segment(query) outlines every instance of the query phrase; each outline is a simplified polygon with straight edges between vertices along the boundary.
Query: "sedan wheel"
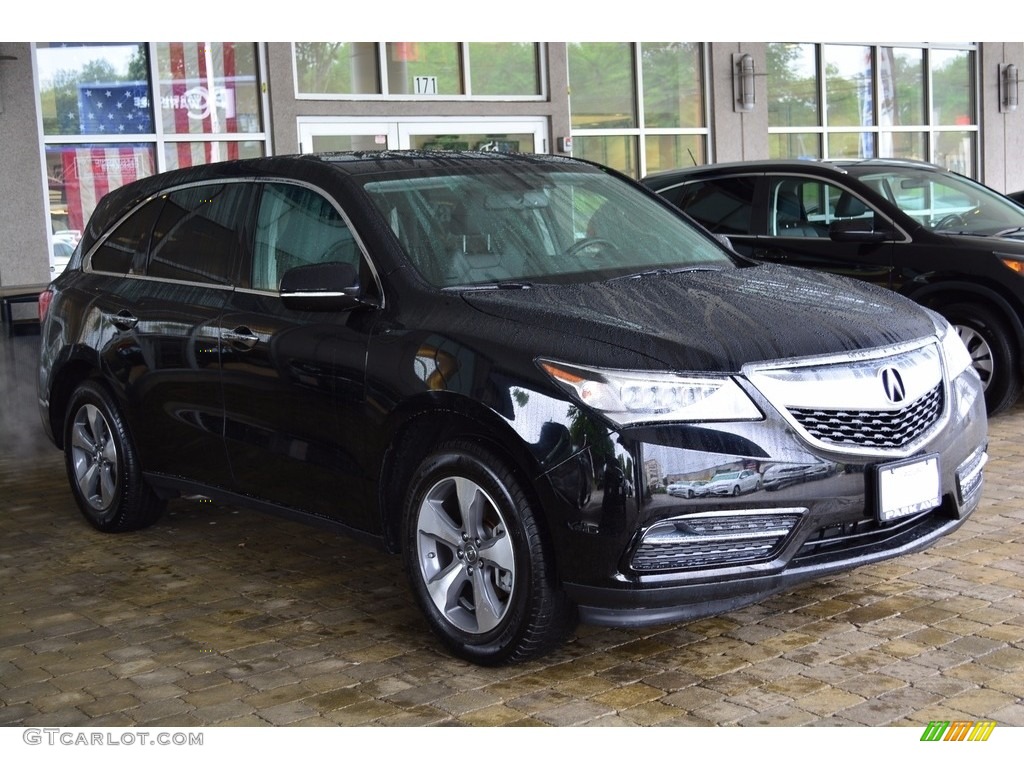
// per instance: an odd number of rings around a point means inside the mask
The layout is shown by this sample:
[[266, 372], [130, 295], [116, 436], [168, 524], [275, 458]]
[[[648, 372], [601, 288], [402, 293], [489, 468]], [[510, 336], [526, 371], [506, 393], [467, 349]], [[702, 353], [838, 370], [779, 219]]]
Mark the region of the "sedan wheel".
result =
[[480, 664], [495, 664], [524, 659], [539, 654], [561, 640], [571, 624], [573, 612], [553, 579], [548, 553], [525, 493], [509, 467], [495, 455], [471, 443], [454, 442], [443, 446], [423, 462], [415, 475], [405, 509], [404, 556], [413, 591], [433, 630], [455, 654]]

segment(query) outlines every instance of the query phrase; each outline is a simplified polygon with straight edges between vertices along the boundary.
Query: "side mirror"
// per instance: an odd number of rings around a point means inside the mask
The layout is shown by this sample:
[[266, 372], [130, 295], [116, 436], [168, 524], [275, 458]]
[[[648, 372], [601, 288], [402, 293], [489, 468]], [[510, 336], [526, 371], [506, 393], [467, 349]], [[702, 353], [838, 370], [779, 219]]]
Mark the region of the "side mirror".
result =
[[829, 236], [831, 240], [840, 242], [880, 243], [894, 238], [894, 232], [888, 229], [874, 229], [874, 217], [870, 218], [844, 219], [832, 221], [829, 228]]
[[292, 268], [282, 276], [279, 295], [286, 308], [302, 311], [347, 311], [369, 305], [362, 301], [358, 275], [354, 266], [348, 263], [338, 262], [307, 265]]

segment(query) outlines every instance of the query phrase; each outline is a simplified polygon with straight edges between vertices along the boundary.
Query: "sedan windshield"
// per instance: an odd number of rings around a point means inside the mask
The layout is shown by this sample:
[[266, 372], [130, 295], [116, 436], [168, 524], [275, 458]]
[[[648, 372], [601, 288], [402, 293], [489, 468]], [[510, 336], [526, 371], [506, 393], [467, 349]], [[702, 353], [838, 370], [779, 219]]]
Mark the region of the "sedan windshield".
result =
[[990, 189], [967, 178], [950, 173], [910, 168], [867, 173], [858, 176], [861, 181], [887, 199], [925, 227], [941, 233], [989, 236], [1024, 236], [1024, 209]]
[[671, 211], [619, 179], [596, 170], [592, 172], [542, 166], [525, 168], [520, 166], [511, 171], [420, 176], [367, 181], [364, 188], [396, 236], [410, 262], [428, 282], [438, 287], [523, 285], [535, 282], [587, 282], [631, 275], [695, 269], [719, 269], [733, 266], [724, 248]]

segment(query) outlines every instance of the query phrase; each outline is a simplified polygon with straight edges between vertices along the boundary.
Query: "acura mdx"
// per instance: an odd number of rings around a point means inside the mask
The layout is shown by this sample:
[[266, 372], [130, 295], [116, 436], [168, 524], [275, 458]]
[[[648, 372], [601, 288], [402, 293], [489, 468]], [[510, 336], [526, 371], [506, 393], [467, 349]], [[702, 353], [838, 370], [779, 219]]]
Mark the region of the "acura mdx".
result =
[[[606, 167], [566, 158], [482, 153], [383, 152], [238, 160], [165, 173], [123, 186], [101, 199], [66, 270], [44, 292], [39, 398], [43, 425], [64, 456], [72, 494], [90, 524], [105, 532], [134, 530], [156, 522], [168, 498], [198, 495], [328, 526], [400, 554], [425, 620], [454, 654], [486, 665], [524, 659], [561, 643], [576, 621], [632, 627], [682, 620], [736, 608], [807, 580], [924, 548], [960, 526], [980, 502], [988, 429], [981, 384], [959, 336], [940, 315], [874, 285], [741, 259], [659, 196]], [[684, 498], [665, 492], [667, 477], [723, 476], [744, 477], [740, 492]], [[835, 469], [768, 492], [758, 478], [824, 464]]]

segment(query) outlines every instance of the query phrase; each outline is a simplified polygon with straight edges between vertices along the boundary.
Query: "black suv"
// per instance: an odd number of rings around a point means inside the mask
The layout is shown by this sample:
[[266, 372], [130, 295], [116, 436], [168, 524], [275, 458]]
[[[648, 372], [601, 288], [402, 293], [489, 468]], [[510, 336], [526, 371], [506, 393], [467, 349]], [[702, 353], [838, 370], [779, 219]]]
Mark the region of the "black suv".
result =
[[643, 181], [715, 233], [727, 236], [738, 252], [759, 261], [782, 263], [860, 278], [891, 289], [943, 314], [959, 331], [983, 383], [990, 416], [1014, 404], [1021, 392], [1024, 332], [1024, 210], [996, 192], [965, 177], [926, 163], [900, 160], [803, 161], [783, 160], [721, 164], [682, 169], [651, 175]]
[[[980, 499], [988, 428], [979, 379], [956, 332], [938, 315], [876, 286], [741, 260], [659, 196], [607, 168], [563, 158], [479, 153], [367, 153], [244, 160], [172, 172], [122, 187], [101, 200], [68, 266], [44, 295], [39, 401], [44, 428], [65, 454], [72, 493], [88, 521], [103, 532], [137, 529], [156, 522], [166, 500], [185, 493], [252, 507], [349, 532], [403, 556], [414, 594], [432, 628], [454, 653], [487, 664], [526, 658], [559, 642], [577, 620], [636, 627], [728, 610], [808, 579], [923, 548], [962, 524]], [[680, 498], [664, 492], [670, 482], [707, 480], [730, 472], [745, 478], [732, 492]], [[760, 478], [781, 475], [792, 481], [766, 489]]]

